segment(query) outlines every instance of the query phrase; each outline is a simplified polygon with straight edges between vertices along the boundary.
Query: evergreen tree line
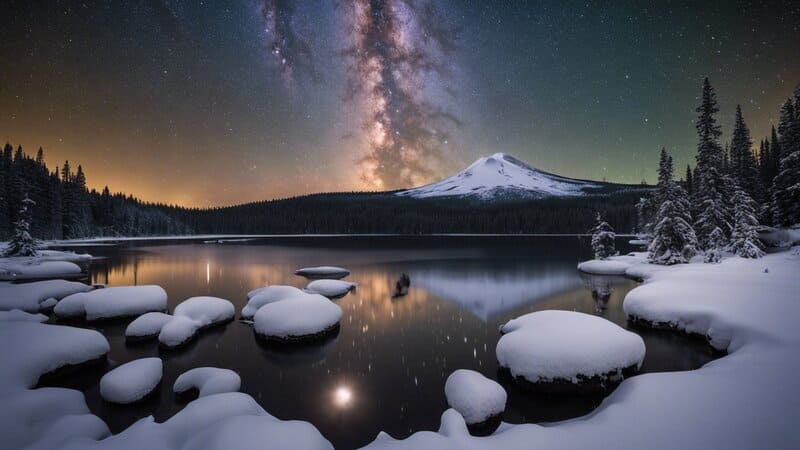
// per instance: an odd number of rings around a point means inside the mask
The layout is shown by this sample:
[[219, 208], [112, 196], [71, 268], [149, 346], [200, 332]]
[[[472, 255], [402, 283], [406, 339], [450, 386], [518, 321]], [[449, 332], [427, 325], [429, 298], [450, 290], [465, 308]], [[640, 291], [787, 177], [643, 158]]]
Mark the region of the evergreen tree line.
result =
[[663, 264], [672, 264], [685, 262], [699, 251], [703, 251], [707, 262], [719, 261], [722, 251], [728, 251], [743, 257], [759, 257], [764, 254], [756, 231], [761, 223], [788, 226], [800, 223], [800, 86], [795, 92], [795, 99], [787, 99], [782, 108], [777, 131], [773, 128], [769, 139], [762, 140], [757, 153], [753, 151], [753, 142], [739, 105], [737, 106], [731, 142], [723, 148], [720, 144], [721, 129], [716, 118], [719, 108], [714, 90], [706, 78], [696, 124], [698, 139], [695, 170], [687, 167], [684, 182], [680, 184], [674, 181], [672, 157], [663, 148], [660, 156], [658, 186], [652, 194], [641, 199], [637, 204], [639, 232], [651, 238], [649, 252], [651, 261]]
[[184, 234], [192, 231], [175, 217], [180, 208], [159, 204], [144, 203], [133, 197], [118, 193], [111, 194], [107, 187], [100, 192], [87, 189], [85, 173], [80, 165], [74, 170], [67, 160], [62, 167], [50, 170], [44, 161], [43, 149], [39, 149], [35, 157], [26, 154], [20, 145], [16, 150], [7, 142], [0, 155], [0, 240], [7, 240], [16, 232], [15, 227], [25, 210], [31, 235], [40, 239], [64, 239], [97, 236], [169, 234]]

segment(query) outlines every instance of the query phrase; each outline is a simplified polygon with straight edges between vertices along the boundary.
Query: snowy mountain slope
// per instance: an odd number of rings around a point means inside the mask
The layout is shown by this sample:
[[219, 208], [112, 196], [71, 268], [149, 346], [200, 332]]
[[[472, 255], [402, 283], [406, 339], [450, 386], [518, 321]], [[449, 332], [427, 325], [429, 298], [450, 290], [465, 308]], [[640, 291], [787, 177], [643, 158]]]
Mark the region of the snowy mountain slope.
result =
[[541, 198], [588, 195], [635, 189], [640, 187], [632, 185], [625, 185], [574, 179], [560, 176], [535, 169], [512, 156], [504, 153], [495, 153], [494, 155], [480, 158], [464, 170], [450, 177], [431, 184], [398, 192], [394, 195], [418, 198], [445, 197], [474, 197], [486, 200], [498, 198], [515, 197]]

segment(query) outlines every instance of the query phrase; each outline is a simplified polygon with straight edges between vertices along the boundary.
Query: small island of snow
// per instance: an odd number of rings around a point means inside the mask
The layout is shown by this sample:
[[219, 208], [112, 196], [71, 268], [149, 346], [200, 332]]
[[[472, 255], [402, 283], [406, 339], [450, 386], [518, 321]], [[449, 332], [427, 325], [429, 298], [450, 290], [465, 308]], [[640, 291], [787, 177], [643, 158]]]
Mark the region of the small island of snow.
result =
[[304, 293], [298, 296], [265, 305], [258, 310], [254, 318], [254, 330], [259, 337], [269, 340], [284, 342], [293, 342], [310, 340], [324, 336], [337, 330], [342, 316], [341, 308], [322, 295]]
[[167, 294], [160, 286], [152, 285], [142, 286], [125, 286], [97, 289], [83, 293], [74, 294], [63, 299], [55, 306], [54, 311], [58, 318], [77, 318], [84, 317], [88, 321], [122, 318], [134, 316], [153, 311], [164, 311], [167, 306]]
[[344, 268], [332, 266], [319, 266], [315, 267], [310, 267], [298, 269], [294, 274], [311, 279], [340, 279], [349, 275], [350, 271]]
[[306, 292], [319, 294], [332, 299], [340, 298], [356, 288], [356, 284], [351, 282], [339, 280], [327, 279], [318, 279], [310, 282], [305, 289]]
[[133, 360], [114, 369], [104, 375], [100, 381], [100, 393], [103, 399], [109, 402], [121, 404], [128, 404], [141, 400], [151, 393], [161, 381], [163, 370], [163, 364], [160, 358], [152, 357]]
[[500, 366], [508, 369], [514, 378], [526, 387], [536, 390], [556, 392], [583, 392], [604, 391], [620, 382], [625, 375], [638, 370], [645, 356], [645, 346], [642, 338], [601, 317], [570, 311], [549, 310], [530, 313], [510, 321], [500, 328], [503, 335], [496, 346], [496, 353]]
[[251, 320], [255, 315], [258, 309], [267, 304], [286, 299], [287, 298], [303, 294], [303, 291], [293, 286], [281, 285], [272, 285], [253, 290], [248, 293], [248, 303], [241, 309], [241, 318], [247, 320]]

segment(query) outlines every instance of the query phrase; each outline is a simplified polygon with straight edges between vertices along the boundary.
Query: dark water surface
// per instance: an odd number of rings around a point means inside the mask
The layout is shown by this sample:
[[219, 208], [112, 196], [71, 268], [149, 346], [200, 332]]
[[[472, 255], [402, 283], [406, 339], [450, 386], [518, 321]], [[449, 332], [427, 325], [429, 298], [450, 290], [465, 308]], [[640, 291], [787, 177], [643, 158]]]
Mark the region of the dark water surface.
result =
[[[301, 266], [338, 265], [352, 270], [348, 280], [358, 283], [357, 291], [336, 301], [344, 311], [339, 335], [323, 343], [287, 350], [258, 344], [249, 325], [237, 321], [205, 332], [189, 347], [179, 351], [160, 351], [156, 341], [135, 345], [125, 344], [125, 323], [97, 325], [111, 342], [108, 367], [87, 370], [58, 384], [83, 390], [91, 410], [105, 420], [114, 433], [120, 431], [138, 419], [152, 414], [160, 422], [186, 406], [170, 390], [178, 374], [195, 367], [212, 366], [234, 369], [242, 378], [242, 391], [252, 395], [272, 416], [310, 421], [338, 448], [354, 448], [369, 443], [381, 429], [400, 439], [420, 430], [436, 430], [446, 405], [443, 386], [449, 373], [460, 368], [474, 369], [502, 383], [510, 395], [503, 420], [514, 423], [555, 421], [584, 415], [596, 407], [603, 398], [536, 395], [524, 392], [499, 374], [494, 349], [499, 338], [498, 327], [511, 318], [536, 310], [559, 309], [598, 314], [626, 328], [622, 299], [637, 283], [616, 277], [579, 276], [575, 264], [590, 257], [586, 238], [568, 237], [364, 237], [262, 239], [220, 244], [187, 243], [154, 245], [153, 243], [88, 249], [92, 254], [106, 258], [92, 264], [92, 282], [111, 285], [159, 284], [168, 292], [170, 310], [187, 297], [207, 294], [231, 300], [239, 312], [249, 290], [268, 284], [289, 284], [304, 288], [306, 280], [292, 273]], [[100, 399], [98, 382], [103, 373], [118, 364], [150, 355], [164, 359], [164, 376], [157, 394], [140, 404], [123, 406], [109, 404]], [[634, 330], [644, 338], [648, 350], [642, 372], [696, 369], [715, 357], [704, 342], [668, 332]], [[391, 299], [394, 283], [403, 271], [411, 276], [411, 289], [406, 297]], [[353, 397], [346, 403], [335, 393], [347, 390]], [[620, 239], [621, 250], [629, 250]]]

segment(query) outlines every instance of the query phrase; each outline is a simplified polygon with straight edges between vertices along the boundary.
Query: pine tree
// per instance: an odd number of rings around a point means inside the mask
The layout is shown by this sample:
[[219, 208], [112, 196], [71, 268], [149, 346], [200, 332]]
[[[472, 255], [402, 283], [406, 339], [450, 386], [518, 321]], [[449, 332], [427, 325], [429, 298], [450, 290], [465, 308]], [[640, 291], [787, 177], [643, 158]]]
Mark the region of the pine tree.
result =
[[796, 116], [791, 100], [787, 100], [781, 110], [781, 117], [778, 129], [780, 136], [781, 157], [779, 167], [779, 172], [773, 181], [773, 217], [775, 224], [789, 226], [800, 223], [800, 121]]
[[687, 165], [685, 178], [686, 188], [687, 194], [691, 196], [693, 193], [693, 176], [692, 171], [690, 165]]
[[722, 257], [722, 250], [725, 246], [727, 240], [723, 232], [720, 228], [716, 228], [709, 234], [709, 245], [708, 250], [706, 250], [704, 261], [707, 263], [717, 263], [721, 261]]
[[755, 212], [757, 207], [754, 200], [741, 188], [736, 190], [734, 195], [732, 201], [735, 206], [734, 225], [728, 250], [732, 253], [745, 258], [759, 258], [764, 256], [763, 246], [758, 236], [757, 229], [759, 225]]
[[655, 220], [656, 224], [652, 240], [648, 248], [648, 259], [655, 264], [669, 265], [688, 262], [690, 258], [697, 253], [697, 241], [695, 233], [691, 225], [691, 219], [688, 199], [686, 193], [673, 179], [673, 164], [672, 159], [663, 148], [662, 150], [659, 165], [659, 181], [655, 197], [657, 198], [660, 206]]
[[39, 243], [30, 234], [30, 229], [31, 215], [35, 202], [26, 195], [22, 201], [22, 206], [18, 215], [18, 220], [14, 223], [15, 229], [7, 248], [4, 255], [8, 257], [21, 256], [36, 256]]
[[615, 239], [616, 237], [613, 228], [605, 221], [603, 219], [599, 211], [596, 216], [596, 225], [593, 229], [591, 244], [595, 254], [595, 259], [605, 259], [615, 254], [616, 253], [615, 244]]
[[754, 199], [761, 197], [758, 168], [752, 149], [753, 144], [749, 130], [743, 118], [740, 105], [737, 105], [733, 134], [730, 149], [730, 157], [731, 173], [736, 183], [750, 195]]
[[725, 181], [723, 177], [723, 152], [719, 142], [721, 130], [716, 120], [715, 116], [719, 109], [714, 91], [707, 77], [704, 81], [701, 105], [697, 108], [698, 116], [696, 127], [699, 139], [696, 158], [697, 162], [694, 173], [694, 203], [696, 210], [694, 228], [703, 248], [712, 249], [716, 242], [710, 238], [715, 229], [719, 229], [723, 234], [723, 238], [730, 232], [730, 227], [727, 209], [724, 204]]

